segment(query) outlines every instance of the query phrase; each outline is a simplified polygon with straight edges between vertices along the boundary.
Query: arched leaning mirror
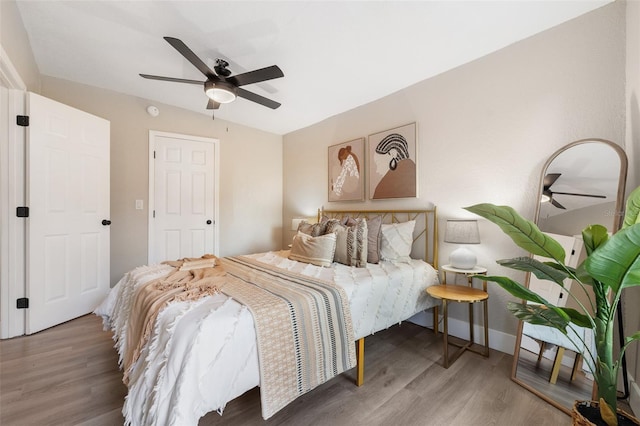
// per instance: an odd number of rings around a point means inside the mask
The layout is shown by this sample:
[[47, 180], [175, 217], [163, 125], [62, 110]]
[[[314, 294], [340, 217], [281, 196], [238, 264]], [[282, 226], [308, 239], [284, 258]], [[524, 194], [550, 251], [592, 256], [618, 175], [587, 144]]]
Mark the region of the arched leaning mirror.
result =
[[[567, 254], [567, 264], [577, 266], [585, 257], [581, 236], [581, 230], [590, 224], [602, 224], [612, 233], [619, 229], [621, 224], [627, 169], [627, 158], [621, 147], [609, 141], [597, 139], [587, 139], [571, 143], [557, 151], [551, 156], [542, 169], [535, 220], [542, 231], [550, 234], [564, 246]], [[519, 323], [512, 375], [514, 381], [568, 413], [574, 401], [592, 399], [593, 381], [581, 353], [584, 348], [576, 348], [560, 333], [548, 327]], [[566, 296], [560, 287], [538, 279], [531, 274], [527, 279], [529, 288], [558, 306], [577, 307], [576, 302]], [[586, 334], [585, 341], [589, 345], [592, 340]], [[568, 279], [565, 288], [572, 285]]]

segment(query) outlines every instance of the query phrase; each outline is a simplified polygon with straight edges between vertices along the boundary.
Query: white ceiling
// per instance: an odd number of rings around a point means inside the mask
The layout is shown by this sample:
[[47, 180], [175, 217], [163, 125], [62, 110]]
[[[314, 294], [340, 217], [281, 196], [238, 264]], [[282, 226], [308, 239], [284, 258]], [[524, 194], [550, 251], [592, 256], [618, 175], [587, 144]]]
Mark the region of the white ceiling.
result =
[[243, 99], [221, 107], [216, 117], [279, 134], [285, 134], [382, 97], [499, 49], [606, 4], [611, 0], [589, 1], [335, 1], [312, 2], [234, 1], [50, 1], [17, 0], [40, 72], [47, 75], [132, 95], [210, 115], [206, 108], [207, 98], [200, 86], [142, 79], [138, 74], [143, 73], [204, 81], [203, 76], [161, 37], [168, 36], [179, 38], [212, 68], [218, 57], [228, 60], [232, 72], [236, 74], [276, 64], [283, 70], [285, 78], [243, 87], [283, 104], [278, 110], [272, 110]]

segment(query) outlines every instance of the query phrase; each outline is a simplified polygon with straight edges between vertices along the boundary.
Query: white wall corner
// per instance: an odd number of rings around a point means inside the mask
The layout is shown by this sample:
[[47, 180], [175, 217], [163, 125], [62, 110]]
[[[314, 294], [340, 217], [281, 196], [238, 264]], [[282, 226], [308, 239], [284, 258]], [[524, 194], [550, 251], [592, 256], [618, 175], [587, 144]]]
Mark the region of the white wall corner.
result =
[[633, 413], [640, 413], [640, 387], [631, 374], [628, 374], [629, 388], [629, 404]]
[[26, 86], [1, 44], [0, 45], [0, 85], [12, 89], [27, 90]]

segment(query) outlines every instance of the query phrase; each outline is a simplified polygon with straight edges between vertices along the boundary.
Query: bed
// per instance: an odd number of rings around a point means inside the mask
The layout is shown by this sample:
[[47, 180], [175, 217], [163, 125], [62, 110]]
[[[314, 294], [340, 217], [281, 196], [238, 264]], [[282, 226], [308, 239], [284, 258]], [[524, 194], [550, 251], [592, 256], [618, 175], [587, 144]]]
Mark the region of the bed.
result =
[[[105, 328], [112, 331], [129, 391], [123, 408], [125, 424], [144, 425], [149, 424], [196, 425], [200, 417], [212, 410], [222, 414], [226, 403], [260, 385], [263, 418], [267, 419], [294, 399], [335, 376], [356, 366], [356, 385], [362, 385], [364, 378], [364, 337], [408, 319], [439, 303], [426, 294], [425, 287], [438, 283], [437, 264], [437, 220], [435, 208], [418, 210], [318, 210], [318, 223], [354, 221], [365, 226], [381, 223], [379, 235], [387, 254], [377, 264], [366, 262], [358, 267], [336, 262], [327, 267], [296, 260], [297, 244], [308, 236], [295, 235], [292, 249], [212, 260], [216, 266], [206, 270], [213, 273], [206, 281], [205, 296], [192, 299], [176, 299], [164, 305], [151, 320], [147, 338], [132, 351], [138, 341], [131, 325], [145, 322], [134, 319], [137, 294], [154, 283], [166, 284], [167, 276], [179, 279], [190, 272], [178, 272], [192, 263], [148, 265], [135, 268], [122, 278], [95, 312], [103, 318]], [[389, 252], [392, 238], [407, 238], [411, 257]], [[276, 305], [265, 305], [269, 299], [277, 300]], [[298, 301], [297, 296], [309, 298], [307, 302]], [[275, 307], [278, 303], [284, 306], [280, 312]]]

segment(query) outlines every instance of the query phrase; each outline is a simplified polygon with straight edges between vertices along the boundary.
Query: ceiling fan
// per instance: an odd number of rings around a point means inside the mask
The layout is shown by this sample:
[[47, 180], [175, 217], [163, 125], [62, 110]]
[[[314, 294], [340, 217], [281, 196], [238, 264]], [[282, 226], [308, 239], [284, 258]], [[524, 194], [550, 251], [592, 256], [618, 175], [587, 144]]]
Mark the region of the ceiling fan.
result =
[[206, 109], [217, 110], [221, 104], [229, 103], [240, 97], [273, 109], [278, 108], [281, 104], [272, 100], [239, 87], [246, 85], [283, 77], [284, 75], [281, 69], [275, 65], [232, 76], [228, 66], [228, 62], [223, 59], [217, 59], [213, 70], [208, 66], [191, 50], [181, 40], [171, 37], [163, 38], [201, 72], [208, 78], [203, 81], [143, 74], [139, 74], [142, 78], [157, 80], [193, 84], [204, 85], [204, 91], [209, 99]]
[[543, 183], [543, 190], [541, 202], [549, 201], [554, 206], [560, 209], [567, 209], [565, 207], [553, 198], [553, 194], [559, 194], [563, 195], [576, 196], [598, 198], [606, 198], [606, 196], [602, 195], [574, 193], [554, 191], [551, 190], [551, 187], [557, 180], [561, 175], [561, 173], [550, 173], [544, 176]]

